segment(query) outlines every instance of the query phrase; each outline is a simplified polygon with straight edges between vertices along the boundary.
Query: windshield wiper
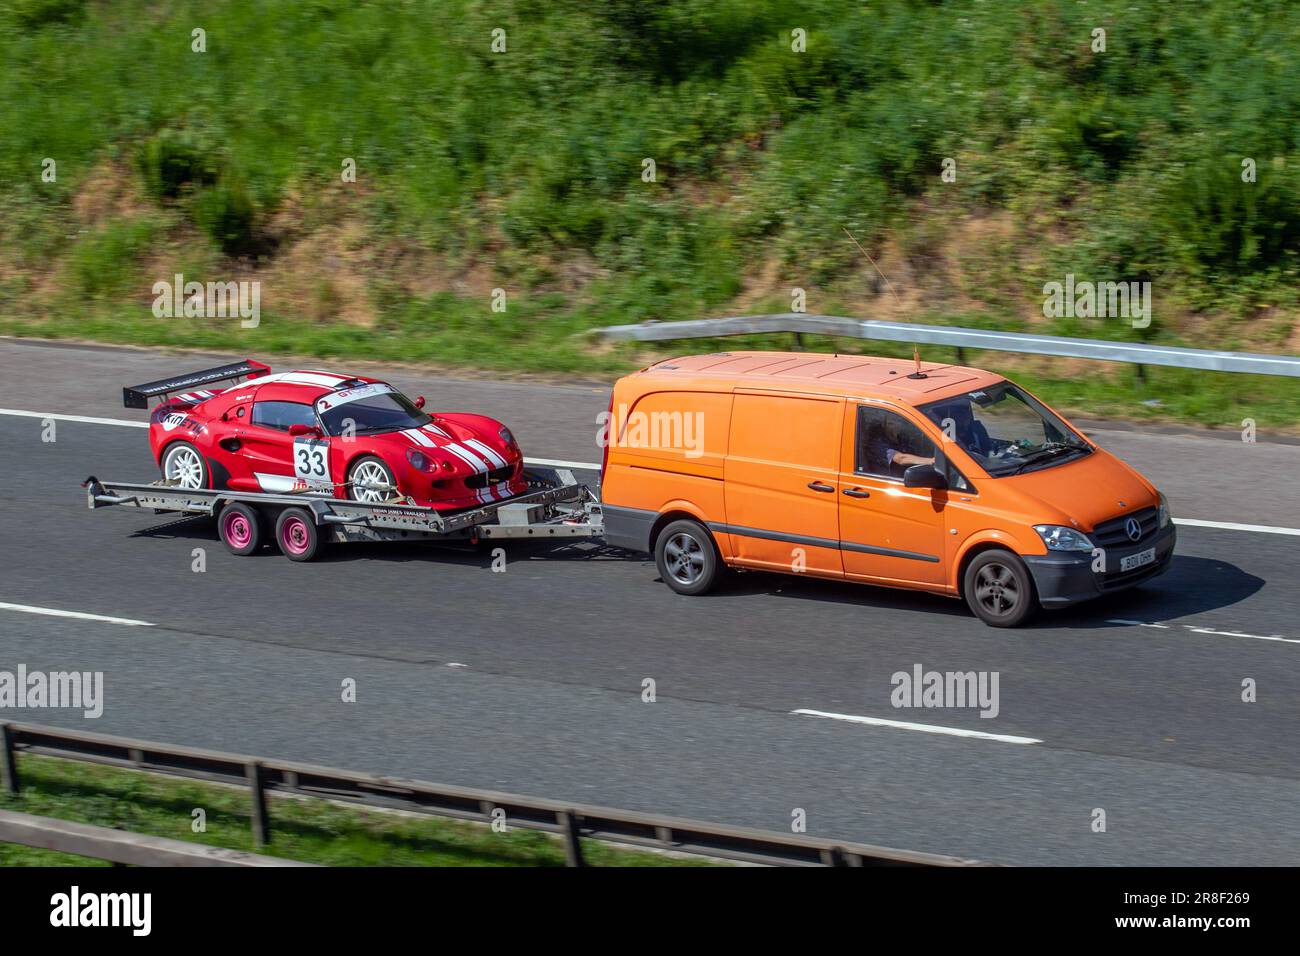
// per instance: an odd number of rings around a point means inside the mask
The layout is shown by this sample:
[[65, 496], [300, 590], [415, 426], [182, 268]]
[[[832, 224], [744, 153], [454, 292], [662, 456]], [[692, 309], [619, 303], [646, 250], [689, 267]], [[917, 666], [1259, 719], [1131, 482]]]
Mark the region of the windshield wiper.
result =
[[1021, 464], [1009, 473], [1015, 475], [1020, 474], [1028, 466], [1036, 463], [1046, 461], [1074, 451], [1091, 451], [1086, 445], [1062, 442], [1048, 442], [1037, 451], [1025, 457]]

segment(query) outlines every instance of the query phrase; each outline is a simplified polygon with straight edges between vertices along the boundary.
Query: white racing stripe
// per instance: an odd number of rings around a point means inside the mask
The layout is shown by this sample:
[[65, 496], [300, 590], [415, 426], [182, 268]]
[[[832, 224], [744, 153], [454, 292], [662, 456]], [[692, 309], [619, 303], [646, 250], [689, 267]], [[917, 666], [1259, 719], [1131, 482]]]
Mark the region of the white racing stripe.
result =
[[474, 439], [468, 439], [463, 443], [472, 450], [489, 461], [494, 469], [506, 466], [506, 460], [481, 441]]
[[129, 626], [155, 626], [152, 622], [101, 615], [89, 613], [0, 602], [0, 610], [5, 610], [40, 615], [92, 621]]
[[1025, 745], [1043, 743], [1041, 739], [1010, 735], [994, 734], [971, 730], [853, 715], [835, 713], [806, 709], [798, 709], [790, 713], [795, 715], [831, 719], [866, 725], [918, 731], [944, 735], [973, 738]]
[[418, 429], [408, 429], [400, 432], [414, 443], [426, 448], [436, 448], [435, 443], [423, 432]]

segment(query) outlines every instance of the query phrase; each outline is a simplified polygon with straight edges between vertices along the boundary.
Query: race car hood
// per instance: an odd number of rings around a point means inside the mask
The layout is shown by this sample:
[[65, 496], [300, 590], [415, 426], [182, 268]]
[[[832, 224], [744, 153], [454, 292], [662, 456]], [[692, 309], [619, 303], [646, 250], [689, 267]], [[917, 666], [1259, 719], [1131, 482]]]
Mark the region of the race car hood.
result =
[[513, 466], [523, 455], [512, 437], [509, 441], [502, 437], [503, 424], [484, 416], [465, 414], [443, 414], [432, 416], [432, 421], [423, 427], [366, 435], [367, 439], [376, 444], [382, 443], [403, 456], [409, 450], [417, 450], [436, 460], [450, 462], [455, 471], [493, 471], [507, 465]]
[[1156, 489], [1136, 471], [1108, 452], [1098, 448], [1089, 455], [1053, 466], [995, 480], [1024, 498], [1025, 511], [1044, 514], [1043, 523], [1062, 524], [1090, 532], [1098, 523], [1126, 513], [1158, 505]]

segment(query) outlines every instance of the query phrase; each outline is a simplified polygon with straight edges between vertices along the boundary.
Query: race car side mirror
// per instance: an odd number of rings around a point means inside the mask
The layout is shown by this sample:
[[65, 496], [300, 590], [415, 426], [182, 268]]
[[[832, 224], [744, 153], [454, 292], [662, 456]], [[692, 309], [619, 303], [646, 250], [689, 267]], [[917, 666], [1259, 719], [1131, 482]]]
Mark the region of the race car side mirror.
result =
[[425, 404], [425, 398], [421, 395], [414, 400], [414, 404], [417, 409], [422, 409]]
[[293, 424], [289, 426], [288, 433], [291, 437], [309, 436], [317, 438], [322, 437], [320, 429], [315, 426], [304, 424]]

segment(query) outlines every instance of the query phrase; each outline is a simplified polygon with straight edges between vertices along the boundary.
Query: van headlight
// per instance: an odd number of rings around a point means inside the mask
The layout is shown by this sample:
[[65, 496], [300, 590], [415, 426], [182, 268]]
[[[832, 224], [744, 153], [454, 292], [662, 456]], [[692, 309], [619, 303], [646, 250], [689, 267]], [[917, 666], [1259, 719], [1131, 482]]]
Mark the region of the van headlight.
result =
[[1069, 527], [1050, 525], [1038, 525], [1033, 528], [1039, 535], [1046, 547], [1051, 551], [1091, 551], [1094, 546], [1091, 540], [1085, 535]]
[[1158, 522], [1158, 526], [1162, 529], [1168, 526], [1171, 522], [1171, 515], [1167, 500], [1163, 493], [1159, 493]]

